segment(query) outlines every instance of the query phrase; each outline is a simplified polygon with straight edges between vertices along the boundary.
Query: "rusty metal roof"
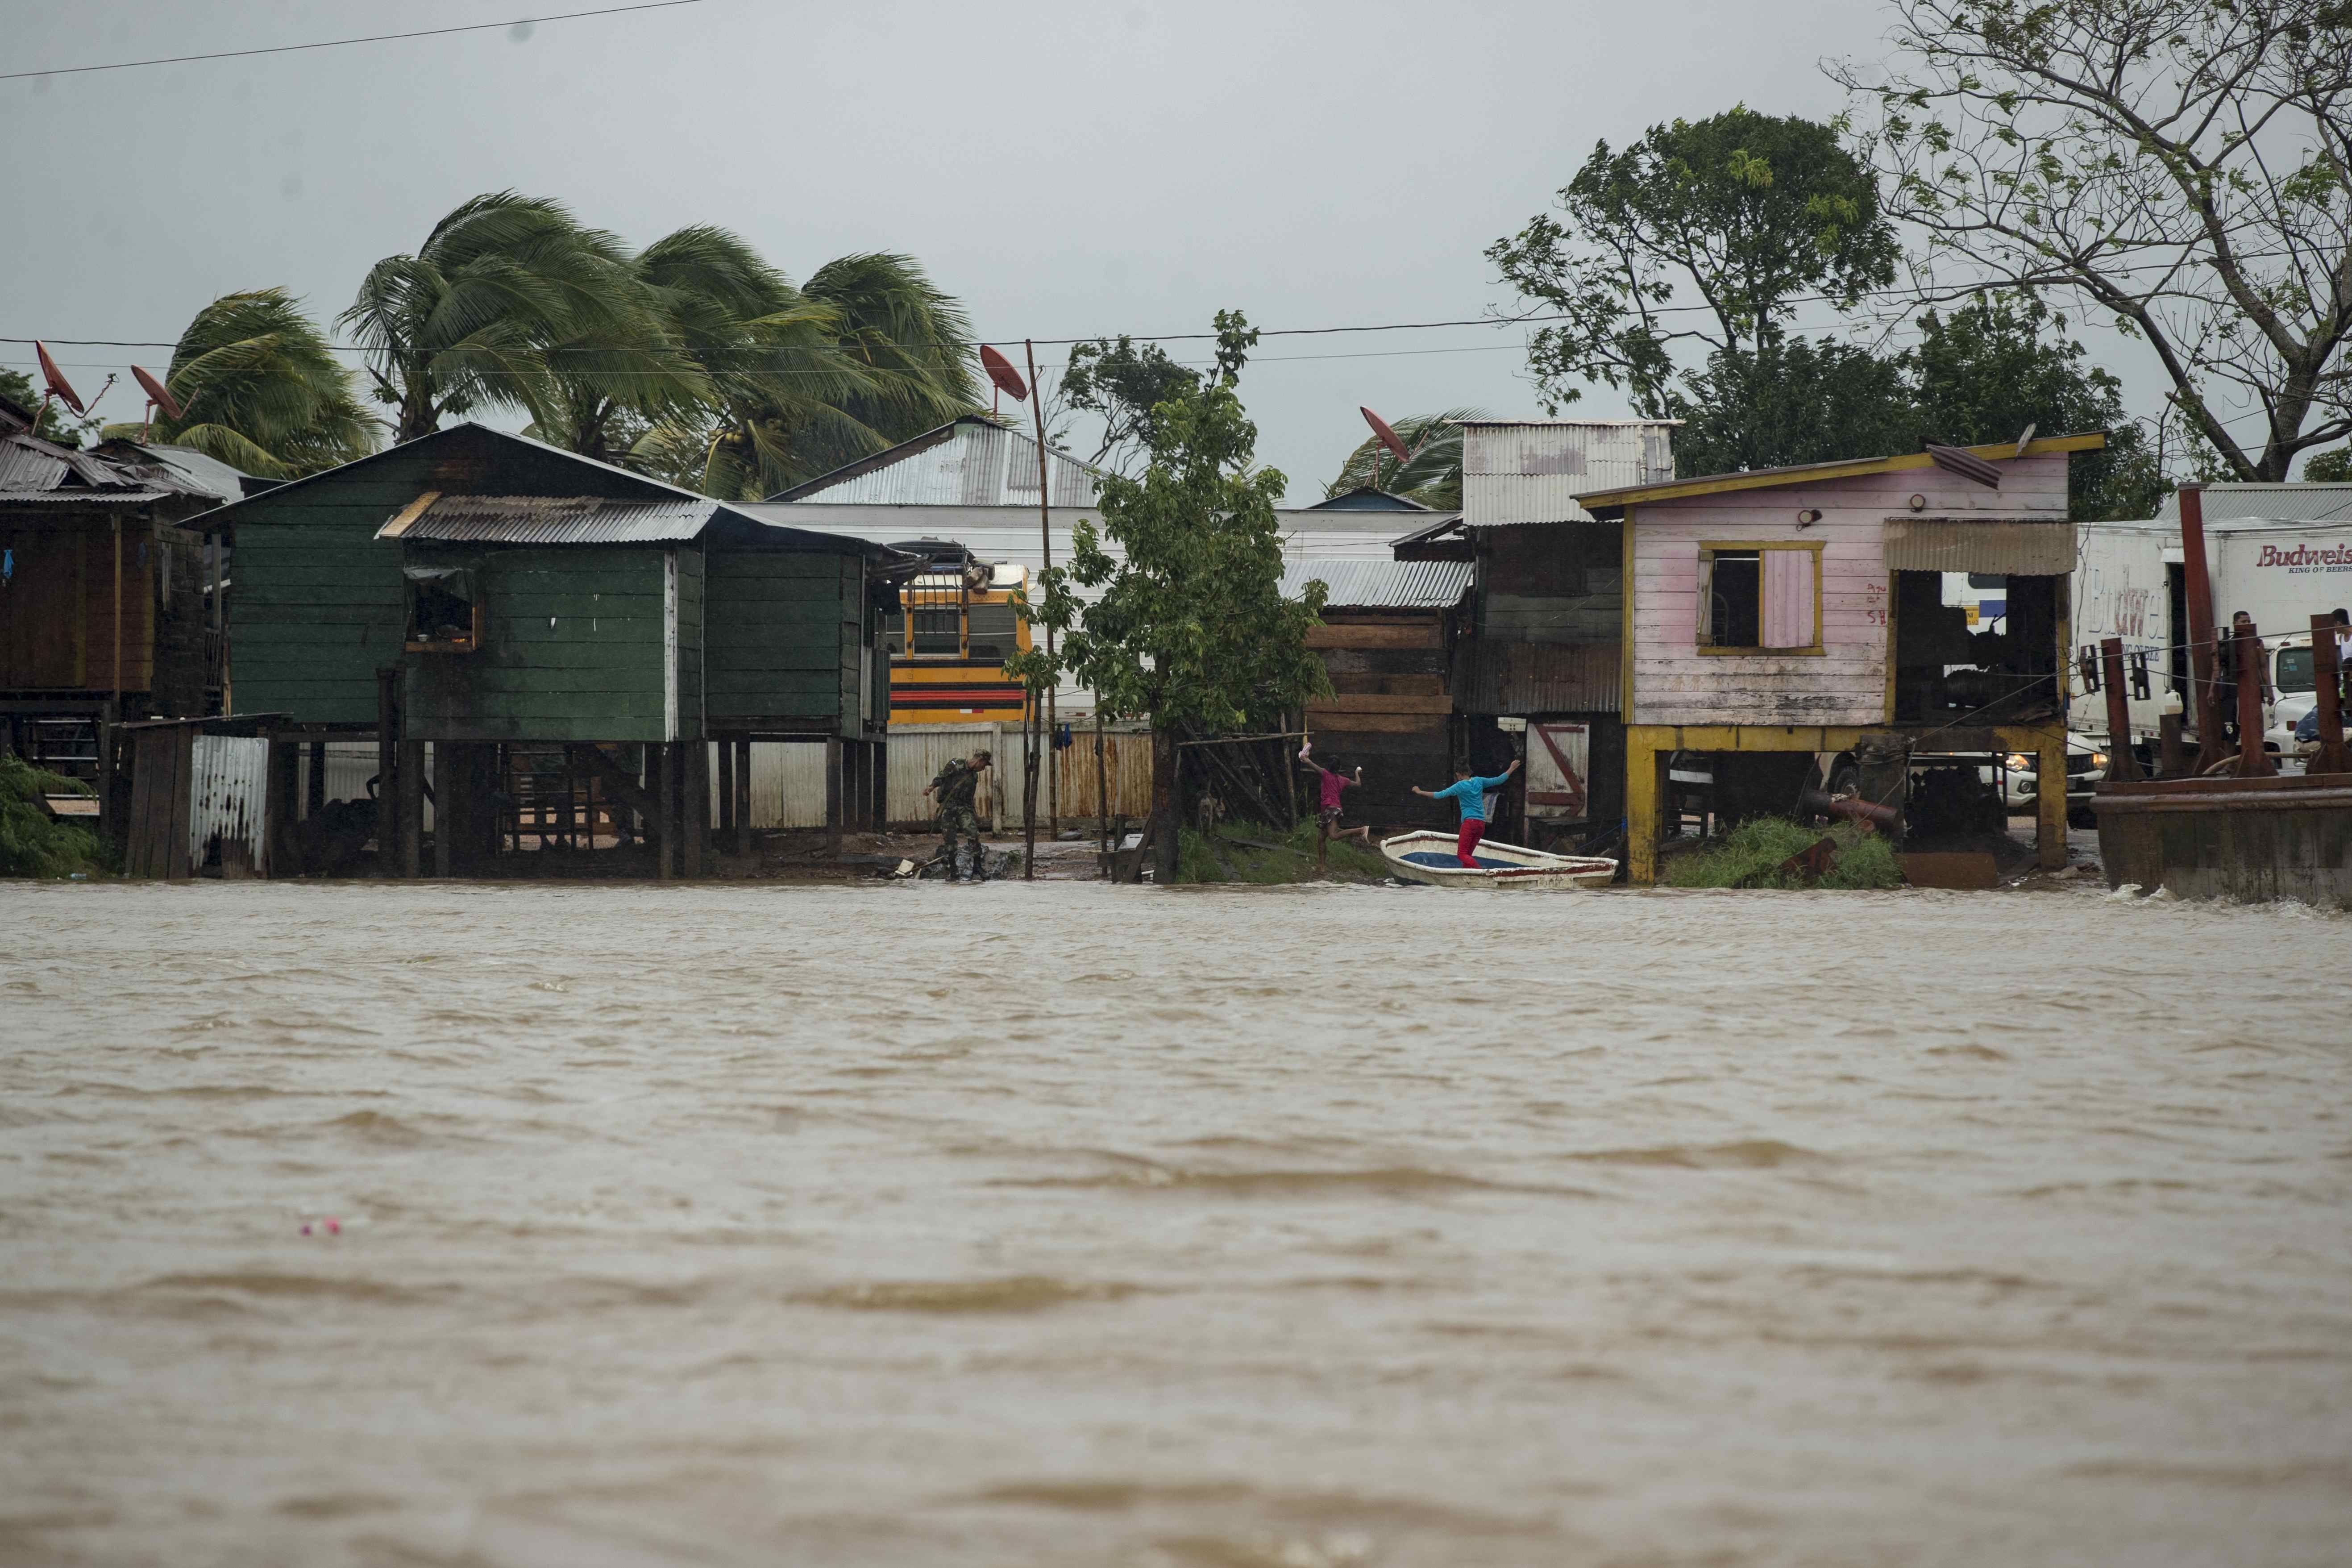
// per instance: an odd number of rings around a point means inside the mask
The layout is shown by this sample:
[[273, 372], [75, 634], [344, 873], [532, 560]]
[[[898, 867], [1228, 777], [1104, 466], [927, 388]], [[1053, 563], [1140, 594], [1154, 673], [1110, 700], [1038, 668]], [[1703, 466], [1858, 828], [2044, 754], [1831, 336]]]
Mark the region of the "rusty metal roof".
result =
[[37, 436], [13, 416], [0, 425], [0, 500], [15, 503], [83, 504], [135, 504], [183, 496], [202, 500], [229, 500], [241, 494], [243, 475], [226, 465], [180, 448], [147, 448], [130, 441], [110, 441], [90, 449], [67, 447]]
[[[714, 500], [684, 497], [637, 500], [584, 497], [443, 495], [434, 500], [396, 531], [401, 539], [526, 544], [637, 543], [690, 540], [698, 537], [722, 506]], [[394, 529], [389, 521], [378, 538]]]
[[1320, 579], [1328, 585], [1327, 606], [1337, 608], [1449, 608], [1459, 603], [1472, 583], [1473, 564], [1465, 561], [1403, 561], [1349, 558], [1308, 557], [1291, 563], [1285, 570], [1279, 589], [1286, 597], [1297, 597], [1308, 580]]

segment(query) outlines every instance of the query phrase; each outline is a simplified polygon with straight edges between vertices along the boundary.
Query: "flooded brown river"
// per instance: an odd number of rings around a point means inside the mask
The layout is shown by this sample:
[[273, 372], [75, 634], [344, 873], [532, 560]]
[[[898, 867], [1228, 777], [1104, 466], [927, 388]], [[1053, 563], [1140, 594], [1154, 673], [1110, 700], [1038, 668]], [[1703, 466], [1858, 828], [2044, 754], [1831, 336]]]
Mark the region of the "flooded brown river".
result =
[[2093, 889], [2025, 894], [1472, 894], [1381, 889], [197, 885], [0, 887], [0, 1563], [472, 1568], [812, 1563], [1276, 1568], [1479, 1564], [2342, 1563], [2352, 1552], [2352, 921], [2303, 911], [2117, 902]]

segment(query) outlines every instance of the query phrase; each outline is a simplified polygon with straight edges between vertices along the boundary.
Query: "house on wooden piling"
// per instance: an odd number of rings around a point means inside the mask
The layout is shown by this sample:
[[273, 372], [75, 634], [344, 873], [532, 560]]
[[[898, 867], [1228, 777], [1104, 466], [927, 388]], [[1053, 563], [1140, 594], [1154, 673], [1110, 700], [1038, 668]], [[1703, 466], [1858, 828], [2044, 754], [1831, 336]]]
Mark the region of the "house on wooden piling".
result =
[[107, 719], [199, 715], [220, 710], [226, 678], [217, 632], [221, 560], [208, 547], [175, 532], [173, 523], [272, 485], [184, 449], [112, 440], [89, 450], [65, 447], [36, 435], [34, 412], [0, 398], [0, 740], [51, 766], [85, 774], [97, 763], [99, 730]]
[[836, 830], [880, 822], [888, 700], [880, 631], [908, 563], [874, 542], [769, 523], [732, 507], [523, 437], [467, 423], [194, 519], [190, 531], [231, 540], [239, 573], [228, 628], [241, 707], [281, 711], [278, 794], [293, 795], [294, 743], [312, 745], [312, 778], [322, 777], [325, 745], [373, 741], [378, 755], [376, 839], [410, 875], [424, 869], [425, 799], [433, 801], [434, 870], [453, 875], [530, 843], [596, 846], [599, 834], [654, 843], [662, 874], [698, 874], [715, 823], [748, 848], [749, 746], [758, 741], [822, 745], [828, 821]]
[[[1659, 482], [1673, 476], [1672, 421], [1473, 420], [1464, 426], [1464, 509], [1397, 539], [1392, 552], [1400, 561], [1469, 563], [1475, 581], [1449, 669], [1460, 766], [1499, 773], [1514, 755], [1524, 755], [1527, 771], [1496, 804], [1498, 831], [1549, 848], [1612, 833], [1622, 818], [1621, 670], [1624, 619], [1622, 528], [1617, 521], [1597, 519], [1576, 500], [1581, 489]], [[1525, 723], [1524, 739], [1502, 726]]]
[[[1972, 787], [1979, 760], [2022, 752], [2049, 778], [2064, 772], [2069, 593], [2077, 544], [2067, 510], [2069, 455], [2105, 446], [2102, 433], [1584, 489], [1575, 499], [1593, 520], [1619, 530], [1624, 596], [1617, 712], [1622, 715], [1629, 870], [1635, 882], [1652, 881], [1669, 815], [1669, 764], [1677, 756], [1704, 759], [1719, 795], [1735, 791], [1785, 813], [1824, 759], [1855, 769], [1864, 795], [1889, 804], [1925, 806], [1920, 759], [1949, 759], [1952, 778]], [[1961, 606], [1945, 602], [1946, 573], [2005, 577], [2009, 613], [2000, 631], [1971, 632]], [[2065, 865], [2065, 793], [2042, 791], [2038, 853], [2045, 868]]]

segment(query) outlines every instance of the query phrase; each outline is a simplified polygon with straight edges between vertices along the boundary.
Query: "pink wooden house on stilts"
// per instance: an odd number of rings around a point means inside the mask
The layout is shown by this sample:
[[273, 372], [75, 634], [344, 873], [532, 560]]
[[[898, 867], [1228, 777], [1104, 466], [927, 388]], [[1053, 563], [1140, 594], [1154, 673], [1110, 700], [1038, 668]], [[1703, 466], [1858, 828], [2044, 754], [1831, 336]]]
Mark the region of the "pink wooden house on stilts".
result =
[[[1867, 795], [1900, 805], [1918, 755], [2021, 753], [2036, 759], [2042, 780], [2064, 777], [2070, 581], [2077, 552], [2067, 510], [2069, 454], [2104, 447], [2103, 433], [1681, 479], [1578, 496], [1595, 521], [1622, 522], [1625, 601], [1621, 703], [1624, 721], [1629, 873], [1637, 884], [1655, 880], [1660, 837], [1670, 827], [1668, 760], [1677, 752], [1707, 754], [1718, 784], [1794, 805], [1821, 757], [1856, 760]], [[1976, 627], [1943, 591], [1947, 572], [2005, 578], [2007, 613], [1998, 630]], [[2042, 866], [2066, 864], [2064, 788], [2039, 792], [2036, 843]]]

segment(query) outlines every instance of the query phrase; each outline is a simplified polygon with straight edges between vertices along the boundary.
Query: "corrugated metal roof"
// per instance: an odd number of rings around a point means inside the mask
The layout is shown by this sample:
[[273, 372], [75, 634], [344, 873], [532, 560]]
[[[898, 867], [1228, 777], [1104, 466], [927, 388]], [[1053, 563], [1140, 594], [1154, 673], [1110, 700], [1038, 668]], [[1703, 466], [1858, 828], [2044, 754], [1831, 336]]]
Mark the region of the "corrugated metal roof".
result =
[[1482, 527], [1521, 523], [1594, 521], [1576, 500], [1577, 494], [1660, 482], [1674, 478], [1671, 436], [1675, 421], [1465, 422], [1463, 518], [1466, 526]]
[[[2326, 521], [2352, 520], [2352, 484], [2320, 482], [2250, 483], [2232, 482], [2206, 485], [2202, 491], [2201, 515], [2208, 524], [2242, 519], [2256, 519], [2283, 521]], [[2178, 493], [2165, 496], [2154, 521], [2177, 524], [2179, 517]]]
[[[769, 498], [772, 502], [887, 505], [1034, 506], [1038, 504], [1037, 445], [1030, 436], [978, 416], [969, 416]], [[1048, 446], [1054, 506], [1085, 507], [1094, 505], [1098, 492], [1095, 469]]]
[[89, 450], [65, 447], [12, 426], [0, 433], [0, 497], [13, 502], [146, 502], [181, 495], [204, 500], [233, 500], [241, 497], [243, 474], [228, 466], [180, 448], [148, 448], [128, 441], [112, 441]]
[[625, 500], [596, 497], [443, 495], [431, 502], [399, 531], [401, 539], [530, 544], [635, 543], [689, 540], [698, 536], [720, 509], [720, 503], [708, 499], [669, 498], [648, 500]]
[[1447, 608], [1458, 604], [1472, 582], [1473, 565], [1469, 562], [1370, 560], [1352, 558], [1308, 557], [1287, 564], [1279, 587], [1286, 597], [1298, 597], [1308, 580], [1320, 579], [1328, 585], [1327, 606], [1353, 608]]

